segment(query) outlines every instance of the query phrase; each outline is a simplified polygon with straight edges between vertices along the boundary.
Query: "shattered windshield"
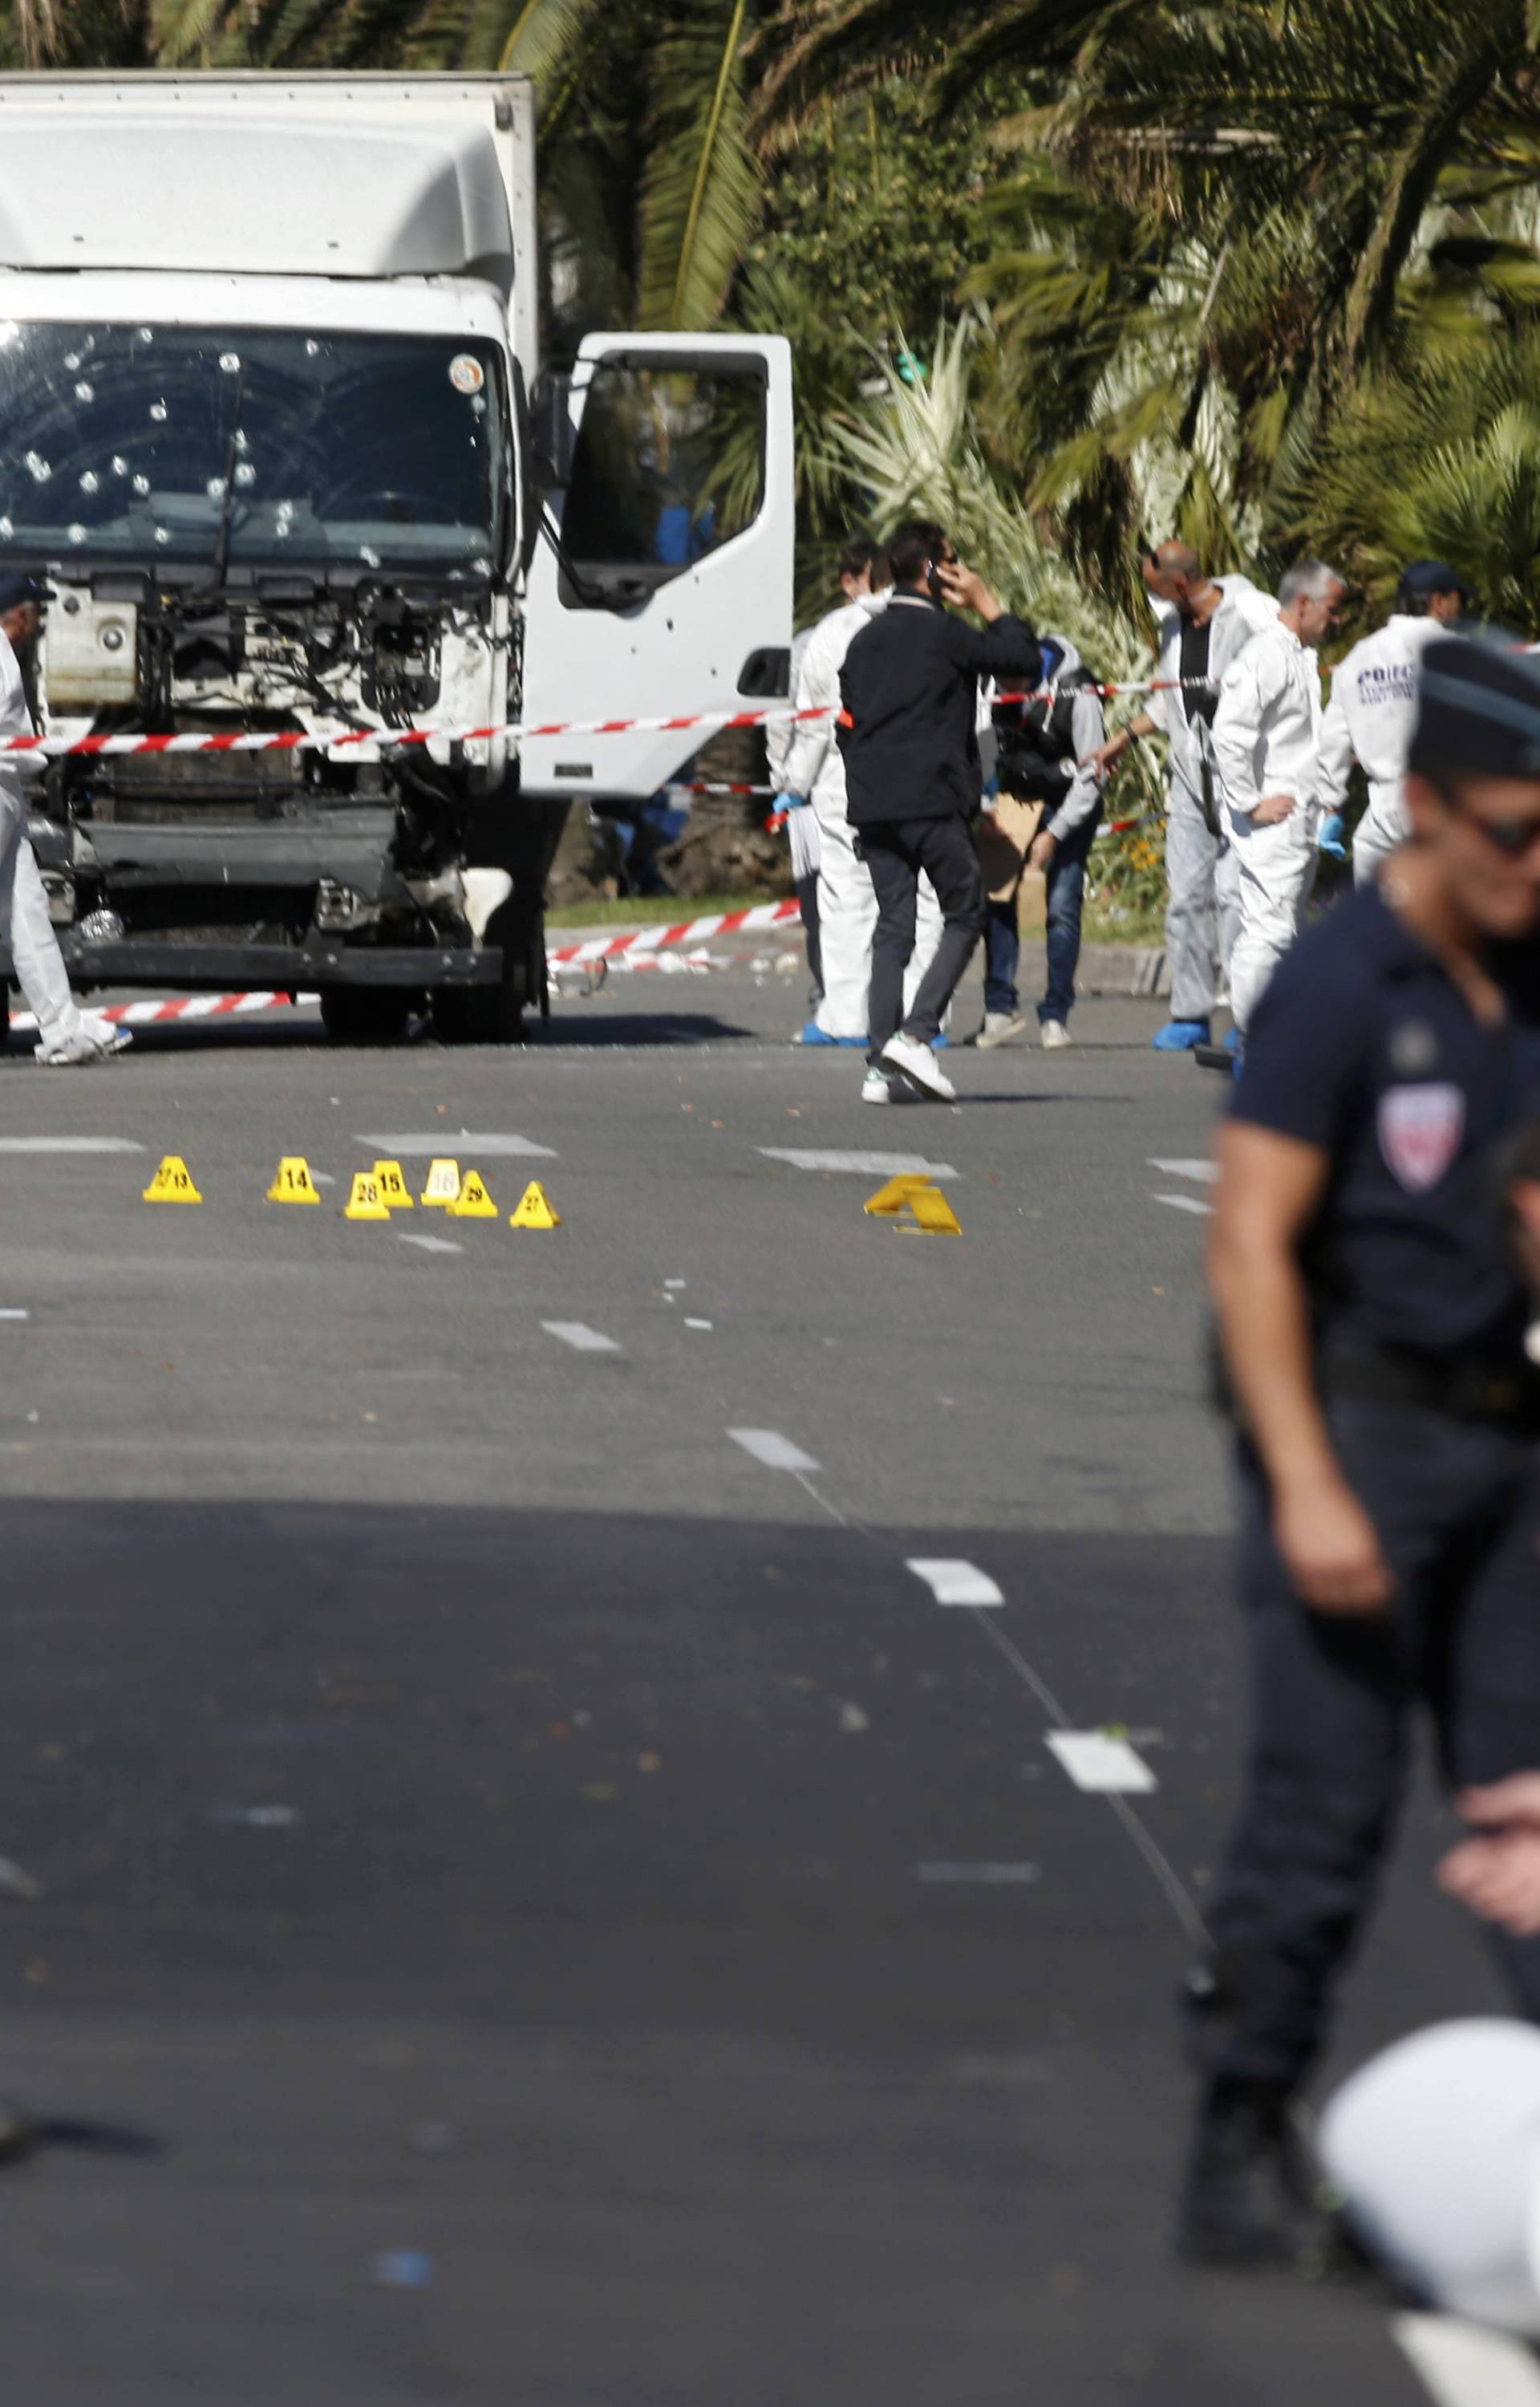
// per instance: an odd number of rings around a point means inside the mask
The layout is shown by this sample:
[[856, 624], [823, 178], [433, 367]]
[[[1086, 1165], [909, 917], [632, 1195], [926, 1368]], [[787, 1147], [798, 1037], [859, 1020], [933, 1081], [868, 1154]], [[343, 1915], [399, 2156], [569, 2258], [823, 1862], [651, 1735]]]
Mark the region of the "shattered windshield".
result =
[[206, 563], [210, 569], [264, 564], [424, 570], [486, 577], [501, 553], [507, 474], [502, 388], [495, 344], [467, 338], [0, 320], [0, 552], [52, 563]]

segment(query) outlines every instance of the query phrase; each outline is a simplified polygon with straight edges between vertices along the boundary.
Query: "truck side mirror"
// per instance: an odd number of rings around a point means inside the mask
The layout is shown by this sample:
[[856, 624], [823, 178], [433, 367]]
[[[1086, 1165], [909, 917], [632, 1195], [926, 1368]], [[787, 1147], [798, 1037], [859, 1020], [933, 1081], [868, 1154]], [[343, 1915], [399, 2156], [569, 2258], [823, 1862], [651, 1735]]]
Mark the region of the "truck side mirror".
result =
[[540, 495], [564, 490], [570, 480], [576, 444], [569, 407], [572, 376], [569, 368], [545, 367], [539, 372], [530, 397], [531, 444], [530, 477]]

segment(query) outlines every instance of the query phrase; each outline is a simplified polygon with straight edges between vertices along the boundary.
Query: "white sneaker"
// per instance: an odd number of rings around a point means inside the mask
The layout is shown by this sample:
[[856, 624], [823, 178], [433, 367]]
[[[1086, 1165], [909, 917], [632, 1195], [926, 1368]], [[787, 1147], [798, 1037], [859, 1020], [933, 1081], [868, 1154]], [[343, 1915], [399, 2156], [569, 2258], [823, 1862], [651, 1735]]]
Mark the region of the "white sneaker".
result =
[[982, 1024], [972, 1042], [978, 1049], [990, 1049], [1012, 1038], [1026, 1035], [1028, 1024], [1025, 1016], [1020, 1013], [986, 1011]]
[[95, 1026], [84, 1025], [78, 1035], [47, 1050], [37, 1048], [34, 1057], [38, 1065], [48, 1067], [93, 1066], [128, 1048], [133, 1043], [132, 1032], [101, 1021]]
[[1067, 1026], [1061, 1021], [1048, 1019], [1041, 1023], [1040, 1039], [1043, 1050], [1062, 1049], [1070, 1046], [1072, 1040]]
[[956, 1090], [939, 1067], [929, 1047], [908, 1038], [900, 1033], [888, 1040], [882, 1050], [881, 1061], [897, 1073], [913, 1089], [934, 1100], [952, 1102], [956, 1100]]
[[888, 1075], [875, 1065], [868, 1067], [862, 1086], [860, 1099], [865, 1104], [886, 1105], [894, 1100]]

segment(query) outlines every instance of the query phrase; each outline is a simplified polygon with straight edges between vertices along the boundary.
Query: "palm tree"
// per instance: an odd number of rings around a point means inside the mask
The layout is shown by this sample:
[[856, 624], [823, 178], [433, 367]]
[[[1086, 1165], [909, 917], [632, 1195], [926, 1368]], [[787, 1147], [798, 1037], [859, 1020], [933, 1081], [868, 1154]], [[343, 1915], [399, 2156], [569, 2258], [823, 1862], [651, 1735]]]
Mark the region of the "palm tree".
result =
[[[538, 86], [544, 155], [584, 160], [579, 207], [599, 207], [615, 228], [614, 249], [629, 250], [633, 314], [643, 328], [708, 327], [720, 315], [757, 218], [764, 167], [747, 131], [751, 44], [764, 8], [754, 0], [640, 0], [622, 13], [591, 0], [475, 0], [459, 63], [530, 74]], [[634, 213], [634, 233], [615, 221]]]
[[[1061, 512], [1072, 546], [1094, 575], [1142, 533], [1173, 529], [1254, 560], [1283, 537], [1285, 494], [1363, 380], [1413, 349], [1430, 301], [1475, 332], [1502, 325], [1501, 289], [1540, 275], [1531, 220], [1540, 168], [1540, 12], [1524, 0], [1449, 0], [1420, 12], [1396, 0], [986, 0], [949, 34], [949, 57], [932, 80], [939, 109], [988, 68], [1011, 72], [1026, 104], [996, 130], [1002, 159], [1016, 158], [996, 192], [991, 246], [969, 288], [991, 303], [1001, 341], [983, 406], [997, 458], [1034, 463], [1033, 500]], [[811, 11], [784, 11], [784, 40], [757, 103], [770, 139], [791, 124], [807, 91], [831, 79], [849, 85], [887, 72], [925, 39], [925, 20], [912, 0], [825, 0]]]

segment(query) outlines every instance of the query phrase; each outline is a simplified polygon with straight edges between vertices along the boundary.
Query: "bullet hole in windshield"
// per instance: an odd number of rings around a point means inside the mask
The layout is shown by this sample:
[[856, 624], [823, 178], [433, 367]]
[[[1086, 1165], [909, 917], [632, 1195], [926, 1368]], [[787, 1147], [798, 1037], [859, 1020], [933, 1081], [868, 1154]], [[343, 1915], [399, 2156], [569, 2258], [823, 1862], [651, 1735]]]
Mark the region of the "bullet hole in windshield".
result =
[[94, 494], [100, 490], [100, 479], [96, 472], [90, 470], [82, 472], [78, 479], [79, 490], [88, 494]]
[[133, 479], [133, 489], [135, 494], [144, 497], [148, 496], [150, 490], [149, 478], [142, 475], [135, 475]]
[[149, 410], [149, 417], [152, 421], [158, 423], [165, 422], [168, 416], [167, 406], [163, 399], [151, 404]]
[[207, 478], [205, 486], [205, 491], [210, 499], [219, 500], [223, 498], [227, 491], [227, 480], [221, 476]]
[[121, 454], [114, 454], [110, 463], [112, 473], [121, 478], [129, 474], [129, 467], [126, 460]]
[[24, 464], [35, 481], [40, 483], [48, 481], [52, 476], [51, 464], [35, 450], [29, 450], [24, 456]]
[[228, 374], [234, 374], [239, 371], [241, 364], [240, 354], [232, 351], [220, 353], [219, 361], [220, 370]]
[[154, 540], [157, 545], [163, 546], [170, 542], [170, 534], [169, 530], [162, 526], [156, 526], [154, 530]]
[[87, 406], [94, 400], [94, 389], [91, 383], [83, 379], [77, 382], [74, 389], [77, 401]]
[[253, 464], [244, 461], [237, 463], [234, 474], [234, 481], [237, 487], [247, 488], [255, 483], [257, 472]]
[[76, 545], [84, 544], [88, 532], [82, 523], [73, 522], [67, 530], [69, 542]]

